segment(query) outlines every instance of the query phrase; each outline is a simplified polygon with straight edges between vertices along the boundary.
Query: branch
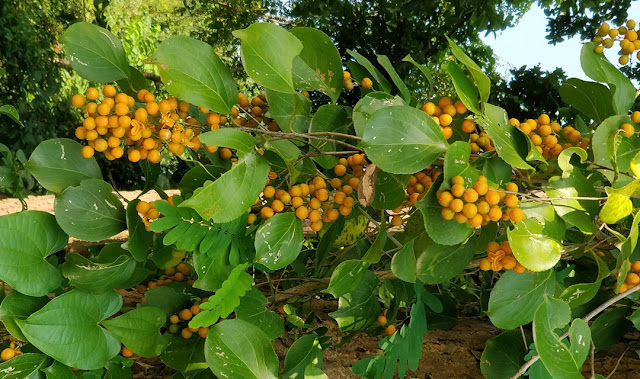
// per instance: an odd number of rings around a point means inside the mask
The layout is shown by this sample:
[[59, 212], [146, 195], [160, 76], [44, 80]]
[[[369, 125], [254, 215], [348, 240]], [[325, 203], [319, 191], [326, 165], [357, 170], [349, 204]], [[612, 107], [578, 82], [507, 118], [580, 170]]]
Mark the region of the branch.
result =
[[[634, 292], [640, 290], [640, 283], [626, 291], [613, 297], [592, 311], [583, 318], [586, 323], [610, 306], [624, 298]], [[521, 376], [525, 374], [528, 369], [540, 358], [539, 354], [534, 356], [519, 369], [510, 379], [517, 379]], [[560, 336], [560, 340], [566, 338], [569, 334], [568, 330]]]

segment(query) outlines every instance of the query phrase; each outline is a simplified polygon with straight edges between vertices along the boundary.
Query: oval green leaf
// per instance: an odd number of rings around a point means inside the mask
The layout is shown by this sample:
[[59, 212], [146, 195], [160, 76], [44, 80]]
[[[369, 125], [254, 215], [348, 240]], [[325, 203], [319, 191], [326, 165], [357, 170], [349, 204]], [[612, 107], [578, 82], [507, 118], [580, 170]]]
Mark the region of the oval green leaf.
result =
[[66, 188], [79, 185], [84, 179], [102, 179], [102, 173], [94, 157], [87, 159], [81, 155], [81, 150], [83, 146], [76, 142], [69, 139], [50, 139], [39, 144], [33, 152], [25, 166], [44, 188], [58, 194], [63, 192]]
[[277, 378], [279, 362], [270, 340], [259, 328], [245, 321], [233, 319], [221, 322], [210, 328], [205, 344], [205, 357], [211, 371], [218, 377], [233, 378], [262, 379]]
[[545, 234], [543, 230], [544, 226], [532, 219], [526, 219], [521, 222], [515, 224], [515, 228], [508, 231], [508, 239], [514, 255], [520, 264], [529, 269], [537, 271], [544, 271], [554, 267], [559, 260], [561, 256], [562, 245], [554, 239]]
[[101, 324], [109, 331], [119, 338], [122, 343], [136, 354], [142, 357], [152, 357], [160, 355], [167, 345], [168, 341], [159, 331], [166, 322], [166, 316], [162, 309], [151, 307], [143, 307], [134, 309], [119, 316], [113, 319], [103, 321]]
[[282, 213], [274, 216], [269, 219], [257, 230], [256, 234], [255, 245], [256, 253], [254, 261], [263, 265], [272, 270], [277, 270], [285, 267], [296, 259], [301, 251], [303, 240], [303, 231], [301, 221], [296, 217], [294, 213]]
[[198, 137], [203, 144], [217, 146], [222, 146], [235, 149], [240, 157], [252, 151], [257, 142], [255, 138], [249, 133], [239, 130], [231, 128], [222, 128], [216, 130], [207, 132], [200, 135]]
[[26, 295], [33, 296], [44, 296], [56, 289], [61, 284], [62, 276], [60, 271], [46, 260], [48, 256], [64, 248], [68, 241], [68, 236], [60, 229], [53, 215], [45, 212], [35, 211], [25, 211], [0, 217], [0, 278], [16, 290]]
[[61, 38], [73, 69], [82, 77], [92, 82], [111, 82], [129, 77], [129, 66], [124, 49], [120, 40], [109, 31], [96, 25], [85, 22], [79, 22], [70, 26], [65, 32]]
[[537, 308], [542, 303], [544, 294], [553, 294], [556, 286], [554, 272], [550, 270], [542, 272], [531, 273], [527, 272], [520, 274], [510, 270], [503, 274], [495, 285], [491, 292], [488, 308], [488, 314], [492, 322], [496, 327], [504, 329], [514, 329], [532, 321]]
[[69, 279], [70, 283], [74, 286], [85, 291], [95, 293], [101, 293], [118, 288], [132, 276], [136, 267], [136, 261], [130, 257], [122, 255], [111, 263], [96, 263], [78, 254], [66, 254], [66, 261], [62, 266], [62, 272], [65, 277]]
[[173, 36], [160, 43], [154, 55], [161, 76], [169, 93], [183, 100], [198, 106], [206, 107], [216, 112], [225, 113], [230, 113], [233, 105], [237, 103], [238, 93], [236, 83], [229, 70], [211, 46], [204, 42], [185, 36]]
[[293, 60], [301, 53], [303, 46], [299, 39], [285, 29], [272, 23], [255, 23], [245, 29], [233, 31], [233, 35], [241, 40], [241, 55], [243, 64], [246, 71], [255, 82], [269, 89], [286, 93], [294, 93], [293, 74]]
[[369, 159], [384, 171], [396, 174], [412, 174], [425, 168], [430, 164], [447, 149], [448, 145], [438, 125], [425, 113], [420, 110], [407, 106], [392, 106], [380, 109], [373, 114], [366, 124], [363, 136], [363, 147]]
[[289, 31], [303, 44], [303, 49], [294, 60], [293, 65], [293, 79], [295, 88], [299, 89], [314, 90], [320, 91], [330, 97], [333, 103], [337, 102], [343, 87], [342, 64], [342, 60], [338, 51], [331, 38], [321, 31], [315, 28], [305, 27], [295, 27]]
[[91, 294], [77, 290], [73, 290], [55, 298], [42, 308], [23, 321], [19, 321], [18, 324], [29, 342], [44, 353], [69, 366], [83, 370], [89, 370], [101, 368], [120, 351], [120, 343], [111, 333], [100, 327], [98, 323], [116, 313], [122, 305], [122, 299], [116, 292], [108, 292], [101, 294]]
[[79, 186], [67, 188], [62, 194], [57, 196], [54, 205], [56, 219], [61, 228], [70, 235], [86, 241], [98, 241], [106, 239], [126, 229], [126, 215], [123, 205], [113, 192], [112, 186], [101, 180], [93, 179], [83, 180]]
[[[309, 133], [324, 132], [328, 132], [347, 133], [347, 128], [349, 124], [346, 113], [341, 106], [331, 104], [327, 104], [319, 107], [313, 117], [309, 129]], [[314, 157], [312, 159], [325, 169], [331, 169], [339, 162], [336, 156], [327, 155]], [[310, 139], [309, 142], [324, 152], [336, 152], [336, 143]], [[341, 139], [336, 137], [324, 136], [326, 138]], [[323, 136], [317, 136], [322, 138]]]
[[191, 198], [181, 203], [180, 207], [189, 207], [195, 209], [204, 219], [211, 220], [215, 223], [223, 223], [232, 221], [244, 214], [259, 196], [265, 184], [269, 170], [269, 166], [266, 160], [255, 152], [251, 152], [240, 159], [237, 165], [214, 181], [207, 181], [204, 186], [196, 190]]

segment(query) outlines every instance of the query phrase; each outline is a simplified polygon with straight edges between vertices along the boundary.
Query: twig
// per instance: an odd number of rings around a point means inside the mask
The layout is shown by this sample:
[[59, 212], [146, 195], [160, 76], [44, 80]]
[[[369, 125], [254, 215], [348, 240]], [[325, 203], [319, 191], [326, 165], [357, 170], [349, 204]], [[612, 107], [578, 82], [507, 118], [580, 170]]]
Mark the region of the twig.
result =
[[[613, 297], [602, 304], [588, 314], [582, 319], [587, 322], [613, 304], [640, 289], [640, 283], [624, 292]], [[537, 354], [524, 364], [520, 368], [510, 379], [517, 379], [521, 376], [525, 374], [528, 369], [541, 357]], [[567, 331], [560, 336], [560, 340], [562, 340], [568, 336], [569, 332]]]
[[527, 343], [526, 336], [524, 330], [522, 326], [520, 326], [520, 330], [522, 335], [524, 345], [527, 352], [529, 351], [529, 348]]
[[593, 342], [593, 340], [591, 340], [590, 358], [591, 364], [591, 370], [592, 376], [591, 374], [591, 379], [594, 379], [595, 377], [595, 365], [594, 360], [595, 346]]
[[629, 347], [627, 347], [617, 361], [616, 364], [613, 369], [606, 378], [607, 379], [608, 379], [614, 374], [618, 367], [622, 359], [626, 353], [629, 349]]
[[[366, 212], [361, 208], [363, 207], [358, 206], [358, 208], [359, 212], [365, 216], [371, 222], [375, 225], [380, 229], [381, 229], [381, 225], [375, 220]], [[400, 242], [395, 239], [392, 235], [388, 234], [387, 233], [387, 238], [393, 242], [398, 248], [402, 248], [403, 246]]]

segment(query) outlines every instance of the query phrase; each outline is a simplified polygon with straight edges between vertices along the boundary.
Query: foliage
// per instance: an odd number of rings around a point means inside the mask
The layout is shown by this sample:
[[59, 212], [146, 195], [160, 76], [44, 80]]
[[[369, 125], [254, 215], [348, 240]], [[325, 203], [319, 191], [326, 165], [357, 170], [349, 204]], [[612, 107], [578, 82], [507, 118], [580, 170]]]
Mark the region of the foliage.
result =
[[[334, 306], [331, 316], [340, 332], [387, 334], [379, 343], [383, 353], [357, 361], [352, 370], [368, 378], [406, 377], [418, 368], [425, 332], [455, 321], [455, 305], [475, 304], [469, 312], [488, 317], [497, 328], [522, 329], [525, 344], [532, 338], [532, 349], [513, 348], [517, 334], [508, 331], [491, 340], [483, 355], [482, 372], [489, 377], [520, 376], [530, 368], [557, 377], [578, 377], [592, 344], [599, 350], [617, 341], [638, 317], [630, 312], [640, 285], [640, 261], [636, 251], [640, 213], [632, 199], [639, 194], [638, 112], [633, 110], [634, 85], [587, 42], [579, 58], [592, 83], [567, 79], [560, 94], [568, 109], [562, 125], [545, 113], [514, 117], [491, 97], [491, 80], [461, 46], [448, 39], [451, 54], [444, 67], [455, 91], [455, 98], [439, 95], [420, 103], [389, 56], [349, 51], [348, 71], [337, 72], [339, 52], [323, 32], [307, 28], [290, 30], [261, 22], [233, 32], [241, 43], [242, 63], [249, 78], [266, 91], [255, 96], [237, 93], [230, 69], [206, 43], [184, 36], [167, 38], [154, 52], [156, 66], [170, 96], [155, 95], [116, 36], [95, 25], [77, 22], [64, 33], [65, 50], [81, 76], [109, 83], [73, 96], [72, 105], [85, 111], [83, 123], [74, 133], [80, 142], [55, 138], [40, 143], [24, 166], [42, 186], [55, 194], [55, 216], [38, 210], [0, 216], [0, 279], [15, 290], [0, 302], [0, 319], [17, 341], [1, 353], [23, 374], [67, 375], [74, 368], [97, 376], [131, 377], [131, 358], [157, 357], [186, 377], [323, 377], [322, 352], [331, 346], [308, 303], [316, 295]], [[181, 178], [178, 195], [151, 202], [125, 199], [125, 207], [101, 174], [95, 153], [110, 161], [139, 162], [146, 192], [158, 184], [162, 168], [174, 161]], [[70, 236], [90, 242], [108, 239], [128, 228], [129, 240], [123, 244], [108, 244], [83, 256], [63, 251]], [[294, 339], [281, 369], [272, 341], [284, 332]], [[145, 293], [139, 303], [123, 305], [122, 292]], [[355, 108], [338, 105], [346, 92], [359, 99]], [[511, 362], [491, 365], [503, 351]], [[418, 57], [411, 65], [428, 74]], [[602, 313], [617, 301], [626, 305]]]

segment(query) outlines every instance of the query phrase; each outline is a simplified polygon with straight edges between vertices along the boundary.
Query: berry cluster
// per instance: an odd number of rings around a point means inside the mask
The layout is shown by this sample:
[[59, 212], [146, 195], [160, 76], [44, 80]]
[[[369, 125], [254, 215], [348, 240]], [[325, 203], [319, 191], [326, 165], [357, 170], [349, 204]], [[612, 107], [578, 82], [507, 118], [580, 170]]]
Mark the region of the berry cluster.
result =
[[474, 129], [471, 133], [469, 137], [469, 141], [468, 142], [470, 146], [472, 154], [478, 154], [484, 152], [491, 151], [495, 151], [495, 147], [492, 141], [487, 133], [483, 132], [479, 132], [479, 133], [475, 131], [475, 124]]
[[[462, 176], [456, 176], [451, 179], [451, 190], [437, 190], [437, 197], [439, 204], [443, 207], [441, 213], [442, 217], [447, 220], [455, 219], [459, 223], [467, 223], [475, 228], [486, 225], [490, 222], [505, 221], [510, 220], [514, 222], [520, 222], [524, 217], [523, 211], [518, 207], [519, 201], [517, 196], [518, 186], [514, 183], [508, 183], [504, 192], [488, 185], [487, 179], [483, 176], [479, 176], [472, 188], [465, 188]], [[505, 206], [503, 210], [501, 203]]]
[[189, 308], [182, 309], [177, 315], [171, 315], [169, 318], [170, 323], [169, 330], [170, 333], [177, 333], [181, 326], [178, 324], [182, 324], [181, 336], [185, 339], [188, 339], [192, 337], [193, 333], [197, 333], [202, 338], [206, 338], [209, 331], [209, 327], [189, 328], [187, 324], [193, 317], [201, 312], [200, 305], [201, 304], [208, 301], [208, 298], [202, 298], [201, 300]]
[[[145, 293], [146, 291], [157, 287], [164, 286], [174, 281], [179, 282], [186, 281], [187, 284], [192, 286], [194, 284], [194, 280], [190, 276], [191, 270], [186, 264], [180, 263], [174, 268], [169, 268], [165, 270], [165, 275], [161, 276], [158, 280], [154, 281], [149, 281], [146, 286], [144, 285], [138, 285], [135, 290], [140, 293]], [[146, 298], [142, 297], [141, 302], [145, 302]]]
[[[266, 125], [270, 131], [279, 131], [280, 129], [276, 121], [263, 115], [268, 111], [268, 106], [265, 93], [261, 92], [259, 95], [254, 97], [250, 100], [242, 93], [238, 93], [238, 106], [232, 107], [231, 120], [232, 125], [238, 127], [255, 127], [259, 125]], [[308, 96], [308, 91], [301, 91], [307, 98]], [[212, 127], [212, 131], [216, 129]]]
[[388, 321], [386, 317], [387, 311], [387, 309], [383, 309], [380, 315], [378, 316], [377, 321], [379, 324], [385, 327], [385, 331], [387, 335], [391, 336], [392, 335], [396, 332], [396, 326], [393, 324], [388, 324]]
[[[147, 231], [150, 231], [150, 224], [153, 220], [157, 219], [160, 215], [159, 211], [156, 210], [153, 202], [140, 201], [136, 206], [136, 210], [139, 214], [144, 224]], [[172, 203], [171, 198], [168, 199], [169, 203]]]
[[283, 189], [277, 189], [267, 183], [262, 193], [262, 197], [256, 201], [255, 213], [249, 213], [248, 223], [252, 225], [257, 219], [257, 212], [263, 219], [267, 219], [278, 213], [292, 211], [301, 220], [310, 219], [312, 231], [320, 231], [325, 223], [336, 220], [340, 215], [347, 216], [351, 213], [356, 201], [355, 197], [361, 177], [364, 173], [364, 168], [368, 163], [364, 154], [355, 154], [345, 158], [341, 158], [334, 168], [335, 178], [328, 180], [318, 176], [306, 183], [302, 183], [291, 186], [287, 192]]
[[[440, 126], [444, 136], [448, 140], [453, 134], [453, 130], [450, 125], [452, 124], [454, 115], [465, 115], [468, 111], [465, 105], [459, 100], [454, 103], [449, 97], [443, 97], [439, 99], [437, 106], [434, 102], [429, 101], [422, 106], [423, 111], [433, 118], [434, 121]], [[463, 130], [470, 130], [469, 133], [475, 129], [475, 124], [471, 119], [466, 119], [463, 123]]]
[[410, 178], [406, 192], [408, 197], [406, 201], [407, 205], [412, 205], [422, 199], [427, 192], [431, 187], [433, 183], [441, 172], [436, 170], [432, 170], [431, 167], [427, 167], [427, 168], [417, 173], [413, 174]]
[[627, 20], [625, 26], [621, 26], [617, 28], [612, 28], [608, 23], [604, 23], [598, 28], [597, 35], [592, 41], [599, 45], [593, 50], [597, 53], [602, 53], [605, 48], [612, 48], [615, 42], [619, 41], [620, 50], [619, 52], [620, 56], [618, 61], [622, 65], [629, 63], [630, 55], [636, 51], [638, 51], [636, 57], [640, 60], [640, 41], [638, 38], [638, 30], [636, 30], [636, 22], [633, 20]]
[[[618, 288], [618, 292], [621, 293], [626, 292], [630, 288], [640, 284], [640, 261], [635, 261], [630, 265], [629, 270], [630, 272], [626, 274], [624, 283]], [[620, 275], [620, 273], [617, 274]]]
[[[590, 142], [590, 139], [582, 136], [580, 132], [571, 126], [562, 127], [558, 122], [551, 122], [550, 117], [546, 114], [542, 114], [536, 119], [528, 119], [524, 121], [520, 121], [514, 118], [509, 119], [510, 124], [518, 128], [528, 135], [531, 141], [540, 154], [542, 154], [544, 158], [548, 159], [553, 156], [558, 156], [564, 149], [575, 146], [582, 148], [586, 150]], [[561, 140], [568, 141], [563, 144]]]
[[0, 354], [0, 359], [2, 359], [2, 361], [7, 361], [11, 359], [17, 355], [21, 355], [22, 353], [19, 347], [16, 347], [15, 341], [11, 341], [9, 347], [2, 350]]
[[350, 72], [346, 71], [343, 71], [343, 82], [345, 89], [349, 91], [352, 90], [353, 90], [354, 86], [355, 86], [351, 76]]
[[505, 241], [500, 244], [496, 242], [490, 242], [487, 246], [487, 257], [482, 259], [480, 262], [480, 269], [483, 271], [492, 271], [497, 272], [503, 269], [508, 270], [513, 269], [514, 272], [519, 273], [524, 273], [526, 269], [515, 258], [511, 249], [508, 241]]

